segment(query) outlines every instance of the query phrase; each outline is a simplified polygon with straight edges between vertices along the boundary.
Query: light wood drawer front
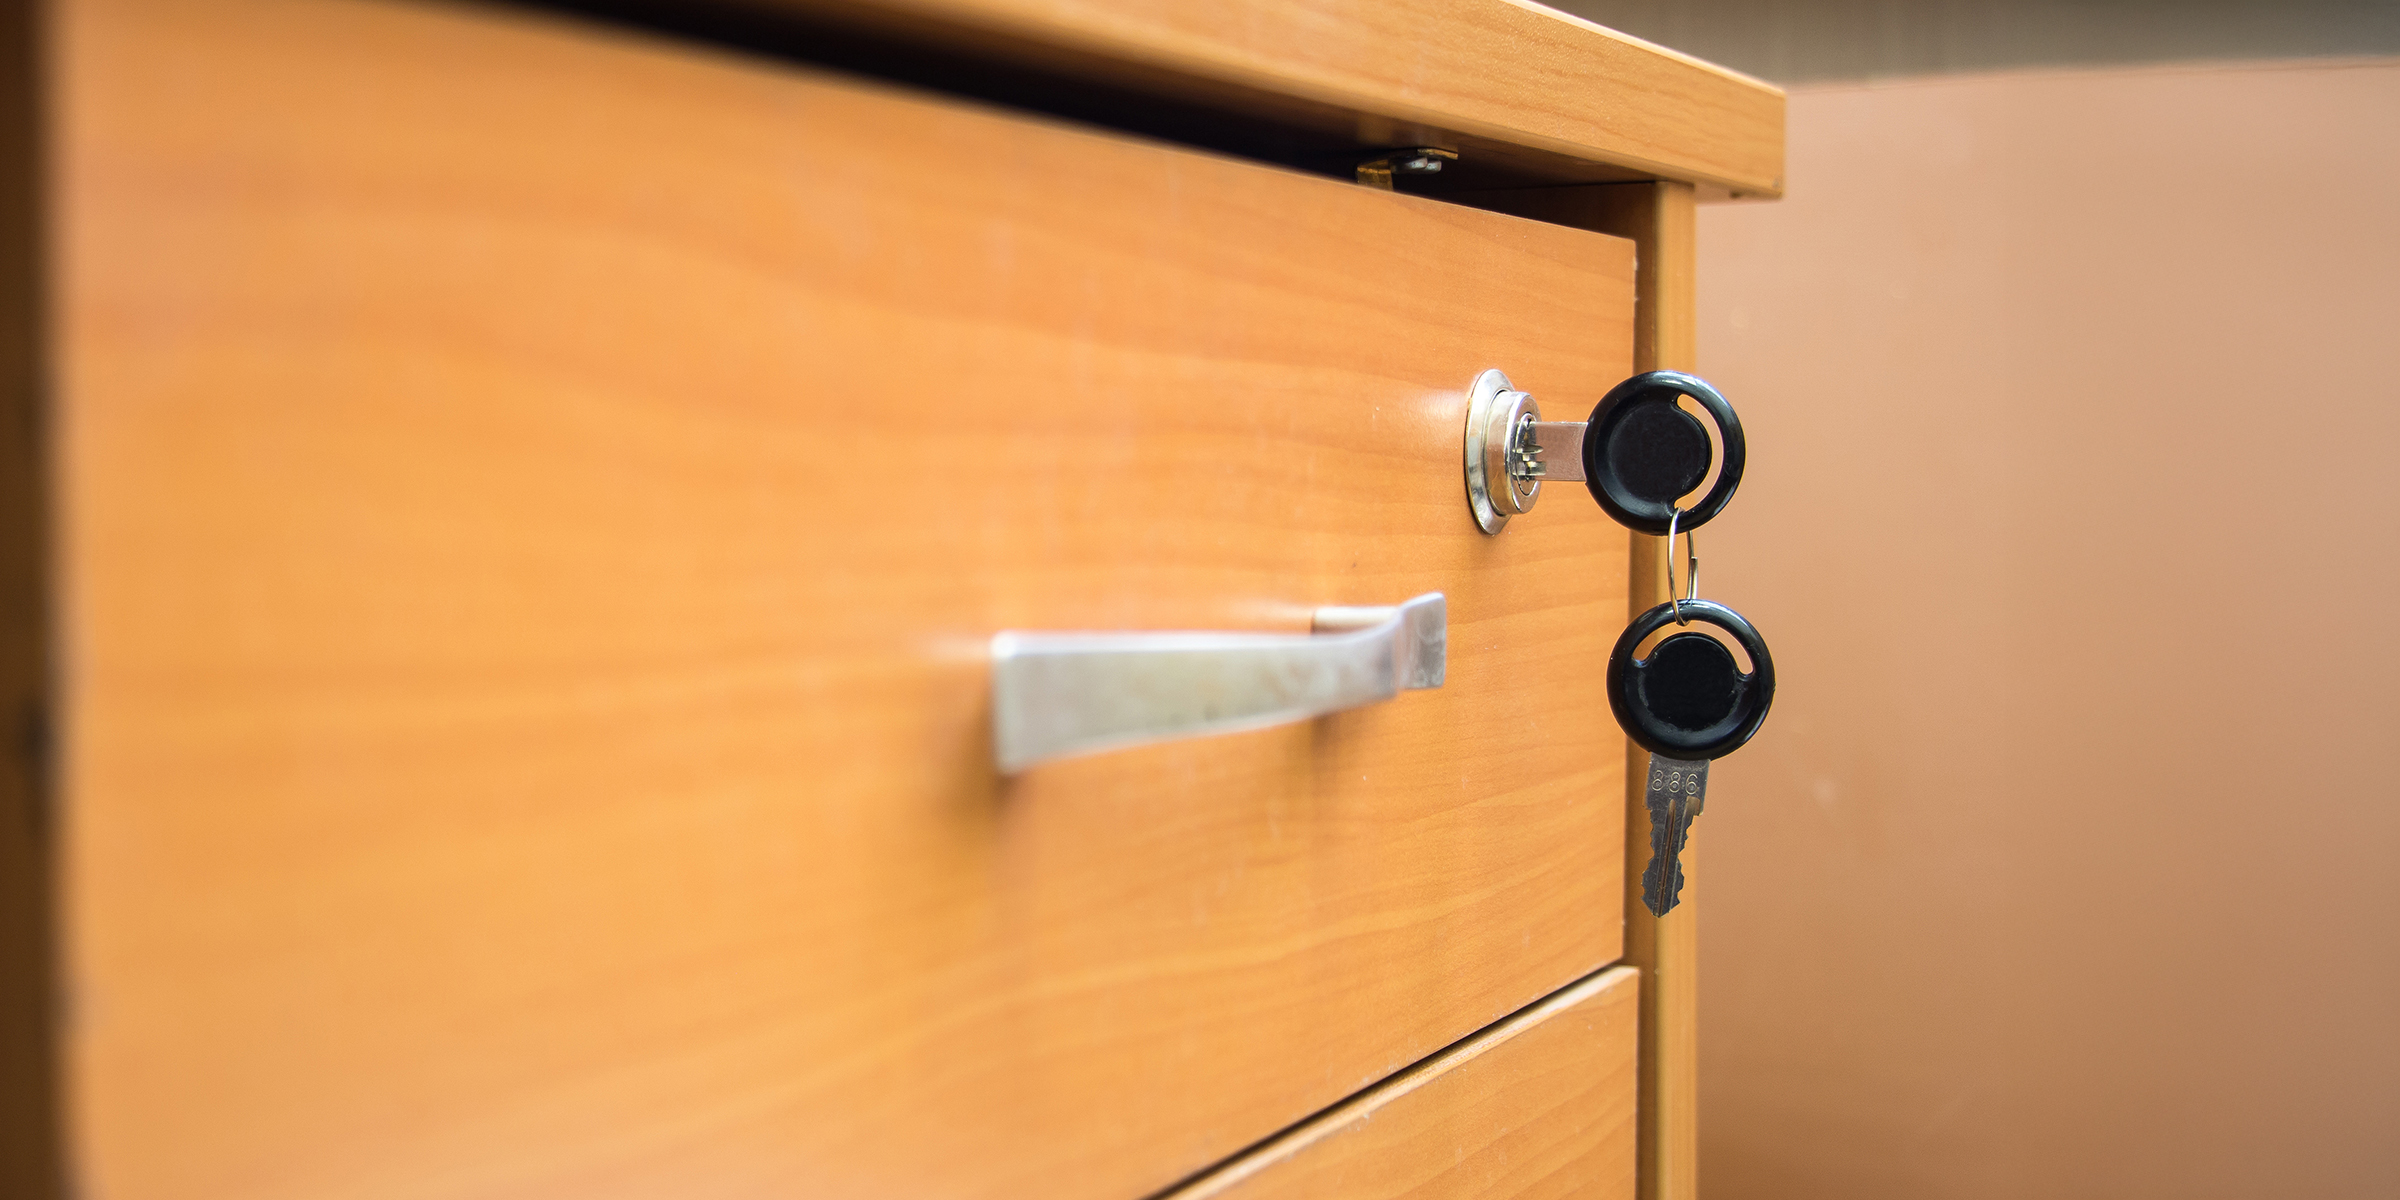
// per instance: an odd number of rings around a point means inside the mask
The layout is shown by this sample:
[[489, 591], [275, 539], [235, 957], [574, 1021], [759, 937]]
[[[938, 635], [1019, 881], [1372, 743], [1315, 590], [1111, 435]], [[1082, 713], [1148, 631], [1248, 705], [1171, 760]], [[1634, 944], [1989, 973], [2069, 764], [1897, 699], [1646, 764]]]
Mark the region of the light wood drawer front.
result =
[[1280, 1200], [1505, 1197], [1522, 1200], [1572, 1197], [1615, 1200], [1634, 1195], [1638, 972], [1631, 968], [1615, 968], [1589, 978], [1407, 1071], [1174, 1192], [1162, 1200]]
[[[1627, 242], [1078, 131], [500, 8], [323, 0], [64, 1], [58, 428], [69, 1077], [78, 1172], [110, 1199], [351, 1196], [1134, 1195], [1171, 1184], [1618, 957], [1623, 756], [1597, 680], [1625, 608], [1625, 536], [1576, 495], [1489, 539], [1467, 517], [1457, 461], [1467, 383], [1497, 365], [1559, 413], [1585, 411], [1629, 369], [1632, 261]], [[1059, 763], [1004, 782], [990, 768], [985, 640], [997, 629], [1304, 629], [1313, 605], [1389, 603], [1431, 589], [1450, 596], [1448, 686], [1314, 723]]]

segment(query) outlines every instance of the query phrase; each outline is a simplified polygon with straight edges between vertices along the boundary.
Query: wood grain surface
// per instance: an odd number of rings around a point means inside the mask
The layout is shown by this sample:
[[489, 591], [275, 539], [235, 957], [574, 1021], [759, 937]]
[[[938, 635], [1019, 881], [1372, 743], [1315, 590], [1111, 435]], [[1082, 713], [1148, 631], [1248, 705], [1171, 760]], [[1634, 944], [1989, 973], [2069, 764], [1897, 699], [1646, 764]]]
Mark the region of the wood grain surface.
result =
[[[103, 1197], [926, 1195], [1125, 1196], [1168, 1185], [1615, 960], [1621, 945], [1623, 749], [1596, 680], [1626, 607], [1626, 536], [1590, 505], [1558, 500], [1496, 539], [1475, 532], [1459, 481], [1465, 386], [1494, 365], [1563, 410], [1590, 405], [1631, 366], [1632, 243], [1582, 231], [1076, 132], [512, 12], [341, 0], [72, 0], [58, 7], [59, 626], [68, 1112], [79, 1188]], [[1321, 722], [1063, 763], [1003, 782], [989, 768], [984, 641], [998, 628], [1303, 628], [1319, 603], [1384, 603], [1435, 588], [1450, 595], [1448, 686]]]
[[737, 0], [749, 6], [839, 19], [1050, 65], [1214, 103], [1241, 103], [1242, 95], [1312, 106], [1352, 128], [1363, 145], [1478, 143], [1487, 152], [1525, 150], [1622, 168], [1638, 176], [1704, 184], [1742, 194], [1778, 196], [1783, 188], [1784, 94], [1771, 85], [1523, 0], [908, 0]]
[[1619, 966], [1594, 975], [1449, 1048], [1161, 1199], [1190, 1200], [1342, 1197], [1346, 1200], [1395, 1200], [1406, 1197], [1631, 1198], [1635, 1187], [1634, 1151], [1639, 971]]

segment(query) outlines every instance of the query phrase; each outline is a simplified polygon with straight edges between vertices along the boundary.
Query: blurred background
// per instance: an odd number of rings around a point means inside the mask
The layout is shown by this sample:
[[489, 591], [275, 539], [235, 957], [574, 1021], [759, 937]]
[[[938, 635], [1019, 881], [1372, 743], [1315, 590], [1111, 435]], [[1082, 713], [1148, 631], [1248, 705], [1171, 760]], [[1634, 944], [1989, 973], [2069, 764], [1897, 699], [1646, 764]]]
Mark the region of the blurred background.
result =
[[1755, 453], [1740, 502], [1700, 540], [1708, 594], [1737, 604], [1774, 640], [1785, 685], [1769, 728], [1721, 770], [1702, 825], [1701, 1186], [1708, 1197], [2393, 1197], [2400, 1187], [2400, 440], [2400, 3], [1569, 1], [1565, 9], [1790, 87], [1788, 197], [1701, 211], [1701, 367], [1739, 403]]

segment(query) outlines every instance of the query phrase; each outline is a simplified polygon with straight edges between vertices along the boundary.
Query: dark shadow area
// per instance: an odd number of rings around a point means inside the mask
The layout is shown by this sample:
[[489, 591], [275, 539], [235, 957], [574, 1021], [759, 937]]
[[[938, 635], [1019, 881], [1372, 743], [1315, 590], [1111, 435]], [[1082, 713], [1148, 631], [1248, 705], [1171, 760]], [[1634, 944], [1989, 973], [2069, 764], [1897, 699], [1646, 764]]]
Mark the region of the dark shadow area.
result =
[[57, 1055], [53, 872], [54, 823], [49, 816], [47, 764], [50, 758], [45, 642], [48, 592], [43, 414], [46, 287], [42, 200], [43, 138], [38, 4], [0, 4], [0, 1196], [38, 1200], [64, 1195]]

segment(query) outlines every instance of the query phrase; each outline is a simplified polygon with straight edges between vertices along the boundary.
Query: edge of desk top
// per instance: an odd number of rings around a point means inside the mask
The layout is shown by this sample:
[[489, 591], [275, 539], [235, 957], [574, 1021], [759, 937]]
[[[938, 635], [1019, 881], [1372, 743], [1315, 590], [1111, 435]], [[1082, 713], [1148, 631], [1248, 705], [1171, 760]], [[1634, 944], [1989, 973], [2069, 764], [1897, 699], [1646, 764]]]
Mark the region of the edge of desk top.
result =
[[736, 0], [744, 6], [848, 23], [1213, 104], [1304, 112], [1312, 125], [1347, 125], [1361, 146], [1420, 144], [1501, 153], [1559, 182], [1665, 179], [1694, 183], [1713, 195], [1775, 197], [1783, 189], [1785, 96], [1779, 88], [1525, 0], [1016, 0]]

